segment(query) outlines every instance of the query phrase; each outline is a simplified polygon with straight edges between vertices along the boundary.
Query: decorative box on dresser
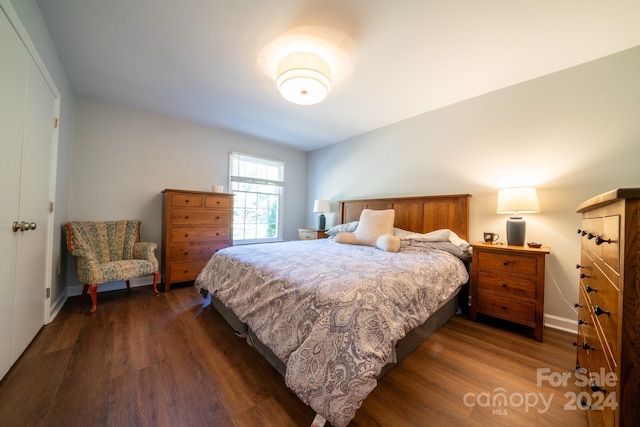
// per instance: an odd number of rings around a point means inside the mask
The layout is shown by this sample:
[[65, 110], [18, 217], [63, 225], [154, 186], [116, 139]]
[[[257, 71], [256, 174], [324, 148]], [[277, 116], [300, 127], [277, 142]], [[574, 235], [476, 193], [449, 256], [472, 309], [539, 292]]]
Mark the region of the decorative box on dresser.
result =
[[581, 227], [578, 231], [581, 241], [580, 271], [578, 336], [574, 343], [577, 347], [577, 369], [590, 379], [584, 387], [584, 397], [577, 402], [585, 408], [590, 426], [612, 426], [627, 427], [640, 425], [640, 286], [638, 282], [640, 278], [640, 188], [630, 189], [617, 189], [592, 198], [578, 206], [577, 212], [582, 214]]
[[472, 292], [470, 318], [475, 322], [479, 313], [503, 319], [534, 328], [534, 332], [536, 340], [543, 342], [544, 312], [544, 299], [545, 257], [550, 251], [549, 247], [532, 248], [523, 246], [514, 246], [485, 243], [474, 243], [473, 248], [472, 269]]
[[233, 194], [169, 189], [164, 189], [163, 194], [162, 251], [162, 274], [165, 291], [169, 291], [172, 283], [186, 282], [195, 280], [213, 254], [219, 250], [232, 245]]

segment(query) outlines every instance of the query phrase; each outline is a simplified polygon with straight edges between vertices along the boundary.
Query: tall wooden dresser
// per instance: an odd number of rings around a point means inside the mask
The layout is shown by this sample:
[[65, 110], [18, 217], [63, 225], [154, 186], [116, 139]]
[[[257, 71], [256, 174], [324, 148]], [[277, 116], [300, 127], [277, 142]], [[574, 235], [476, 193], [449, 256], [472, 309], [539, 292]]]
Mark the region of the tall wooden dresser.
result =
[[579, 322], [577, 342], [577, 366], [588, 380], [577, 403], [585, 408], [590, 426], [637, 426], [640, 421], [640, 287], [638, 282], [640, 278], [640, 188], [614, 190], [595, 197], [578, 206], [577, 212], [582, 214], [581, 227], [578, 231], [581, 241], [580, 275]]
[[169, 291], [172, 283], [186, 282], [195, 280], [213, 254], [221, 249], [232, 245], [232, 228], [233, 194], [195, 191], [164, 189], [163, 195], [162, 277], [165, 291]]

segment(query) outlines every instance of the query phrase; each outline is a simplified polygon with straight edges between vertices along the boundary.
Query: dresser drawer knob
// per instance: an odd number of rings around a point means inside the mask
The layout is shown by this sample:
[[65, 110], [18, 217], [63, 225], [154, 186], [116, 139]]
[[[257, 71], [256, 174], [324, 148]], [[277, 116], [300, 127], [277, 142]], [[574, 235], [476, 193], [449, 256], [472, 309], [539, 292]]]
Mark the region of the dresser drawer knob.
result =
[[579, 269], [584, 267], [579, 264], [576, 264], [576, 269]]
[[189, 234], [185, 234], [184, 237], [187, 238], [189, 237]]
[[502, 305], [501, 307], [504, 311], [505, 309], [506, 311], [507, 307], [506, 305]]
[[185, 216], [185, 219], [189, 219], [189, 216]]
[[578, 344], [577, 342], [573, 342], [573, 346], [580, 347], [584, 350], [586, 351], [591, 350], [591, 351], [595, 350], [595, 348], [587, 344], [589, 343], [585, 342], [582, 344]]
[[220, 216], [216, 216], [216, 220], [219, 220], [220, 218]]
[[189, 254], [186, 250], [184, 253], [185, 257], [186, 256]]
[[606, 389], [602, 388], [595, 383], [595, 381], [592, 381], [590, 385], [592, 392], [601, 392], [605, 394], [606, 394]]
[[583, 236], [587, 234], [587, 232], [583, 230], [579, 229], [577, 230], [578, 234], [579, 234]]
[[594, 292], [598, 292], [597, 288], [592, 288], [591, 286], [587, 285], [585, 289], [587, 293]]
[[507, 283], [504, 283], [501, 285], [503, 288], [507, 288]]
[[602, 310], [599, 306], [595, 306], [594, 311], [597, 316], [600, 316], [601, 314], [605, 314], [608, 316], [610, 316], [610, 311], [606, 310]]
[[217, 202], [216, 200], [216, 204], [220, 204], [220, 203], [219, 199]]
[[508, 261], [504, 261], [503, 264], [505, 266], [507, 266], [511, 263]]
[[582, 308], [582, 306], [580, 304], [576, 303], [574, 305], [575, 308]]
[[589, 278], [592, 277], [583, 273], [581, 273], [580, 276], [581, 280], [583, 278]]
[[595, 237], [597, 236], [591, 233], [588, 233], [587, 236], [588, 239], [590, 240], [594, 238]]
[[584, 325], [588, 325], [588, 323], [587, 322], [582, 320], [583, 319], [579, 319], [578, 322], [579, 325], [586, 324]]
[[596, 245], [602, 245], [600, 244], [606, 243], [610, 244], [612, 243], [611, 239], [606, 239], [606, 240], [599, 236], [596, 236], [596, 240], [595, 241]]

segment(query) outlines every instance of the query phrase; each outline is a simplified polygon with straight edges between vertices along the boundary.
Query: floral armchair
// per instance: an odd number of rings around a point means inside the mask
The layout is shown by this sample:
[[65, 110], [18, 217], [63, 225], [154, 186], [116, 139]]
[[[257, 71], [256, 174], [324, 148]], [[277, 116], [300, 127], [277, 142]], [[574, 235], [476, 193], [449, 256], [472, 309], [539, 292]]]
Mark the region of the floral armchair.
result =
[[149, 242], [140, 242], [140, 230], [141, 222], [136, 220], [102, 221], [101, 222], [75, 221], [65, 223], [66, 241], [69, 252], [77, 258], [77, 275], [80, 282], [84, 284], [82, 300], [89, 289], [92, 302], [91, 314], [95, 313], [97, 305], [97, 289], [99, 284], [108, 282], [125, 280], [127, 289], [131, 289], [129, 279], [153, 273], [153, 291], [158, 296], [157, 283], [159, 277], [158, 266], [158, 261], [154, 254], [157, 244]]

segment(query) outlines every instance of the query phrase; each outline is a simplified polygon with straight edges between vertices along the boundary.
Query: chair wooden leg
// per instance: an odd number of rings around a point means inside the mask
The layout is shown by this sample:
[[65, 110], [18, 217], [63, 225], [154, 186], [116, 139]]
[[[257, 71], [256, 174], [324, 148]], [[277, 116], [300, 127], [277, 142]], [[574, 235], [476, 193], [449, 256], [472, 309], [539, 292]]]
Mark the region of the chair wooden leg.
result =
[[96, 312], [97, 306], [97, 291], [98, 285], [96, 284], [91, 284], [87, 286], [89, 286], [89, 290], [91, 297], [92, 303], [92, 307], [90, 313], [90, 314], [94, 314]]
[[157, 284], [159, 277], [159, 272], [157, 271], [152, 274], [154, 274], [153, 285], [153, 290], [156, 296], [160, 294], [159, 293], [157, 289]]

